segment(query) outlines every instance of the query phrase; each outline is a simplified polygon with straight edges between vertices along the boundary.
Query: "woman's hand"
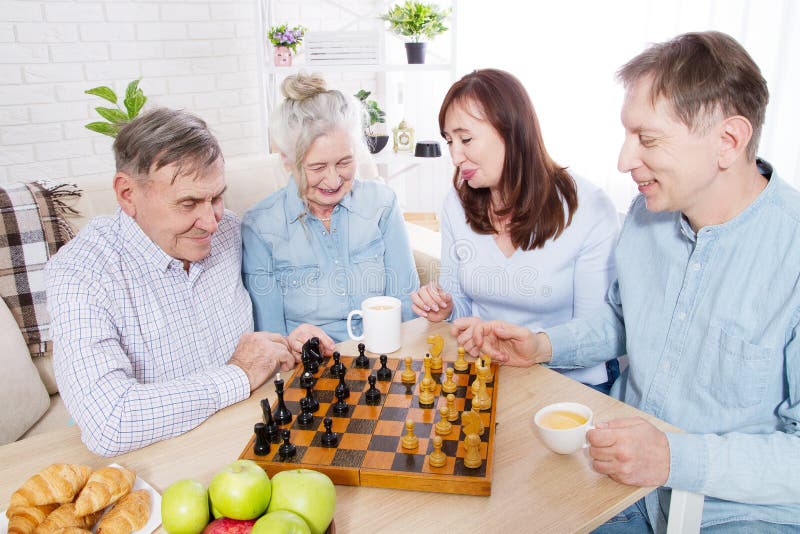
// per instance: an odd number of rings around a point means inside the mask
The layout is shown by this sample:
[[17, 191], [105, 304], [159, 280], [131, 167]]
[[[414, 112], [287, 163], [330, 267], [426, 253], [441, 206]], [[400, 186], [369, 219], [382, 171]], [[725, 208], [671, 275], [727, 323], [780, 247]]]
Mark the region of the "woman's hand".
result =
[[440, 288], [436, 282], [431, 282], [411, 294], [412, 306], [412, 311], [418, 315], [426, 318], [432, 322], [439, 322], [448, 318], [452, 311], [453, 304], [451, 295]]
[[291, 351], [299, 361], [302, 354], [302, 345], [312, 337], [317, 337], [320, 341], [320, 349], [323, 354], [329, 354], [333, 352], [335, 347], [334, 341], [323, 330], [316, 326], [309, 324], [301, 324], [294, 329], [287, 337], [288, 344]]

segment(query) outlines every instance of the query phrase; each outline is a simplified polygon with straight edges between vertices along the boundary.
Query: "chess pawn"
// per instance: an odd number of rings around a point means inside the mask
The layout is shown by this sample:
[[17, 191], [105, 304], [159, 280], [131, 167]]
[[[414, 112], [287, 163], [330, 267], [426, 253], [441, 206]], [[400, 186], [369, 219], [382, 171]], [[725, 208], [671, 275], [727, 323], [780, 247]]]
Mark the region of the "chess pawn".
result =
[[459, 418], [459, 414], [455, 406], [455, 394], [448, 394], [446, 398], [446, 406], [448, 410], [448, 414], [447, 419], [451, 422], [457, 421]]
[[491, 362], [492, 364], [491, 356], [487, 354], [483, 354], [481, 357], [483, 365], [486, 369], [485, 372], [484, 383], [489, 384], [493, 383], [494, 377], [491, 370]]
[[310, 403], [308, 398], [304, 397], [299, 400], [301, 409], [301, 413], [297, 416], [297, 424], [302, 427], [307, 427], [313, 424], [314, 418]]
[[432, 378], [424, 377], [420, 385], [419, 401], [420, 407], [433, 407], [435, 399], [433, 391], [435, 387], [435, 383]]
[[381, 366], [377, 372], [377, 381], [391, 381], [392, 377], [391, 370], [387, 367], [388, 359], [387, 355], [381, 354], [379, 358]]
[[480, 450], [481, 441], [480, 438], [477, 434], [472, 433], [467, 435], [464, 440], [465, 451], [464, 466], [471, 469], [475, 469], [481, 467], [482, 461]]
[[439, 407], [440, 419], [435, 426], [435, 433], [439, 435], [449, 435], [452, 430], [452, 423], [447, 419], [449, 410], [446, 406]]
[[350, 389], [345, 380], [346, 370], [343, 366], [338, 374], [339, 382], [335, 388], [334, 395], [339, 399], [339, 393], [341, 393], [342, 398], [347, 399], [350, 395]]
[[358, 350], [359, 354], [354, 363], [356, 368], [366, 369], [370, 369], [370, 362], [368, 358], [365, 354], [365, 347], [364, 343], [358, 343]]
[[427, 352], [423, 360], [424, 373], [423, 378], [429, 378], [433, 381], [433, 376], [431, 372], [432, 358], [430, 354]]
[[465, 358], [465, 349], [462, 347], [458, 347], [457, 352], [458, 356], [454, 364], [455, 371], [461, 373], [467, 372], [469, 368], [469, 363]]
[[445, 381], [442, 383], [442, 387], [441, 389], [443, 393], [456, 393], [457, 385], [453, 379], [454, 371], [452, 367], [448, 367], [445, 371], [446, 377]]
[[481, 410], [489, 410], [492, 405], [492, 401], [491, 397], [488, 392], [486, 385], [485, 375], [488, 368], [482, 366], [479, 370], [478, 375], [476, 382], [480, 382], [479, 388], [479, 392], [478, 396], [480, 400]]
[[441, 436], [435, 436], [433, 439], [433, 445], [434, 449], [429, 456], [429, 465], [432, 467], [443, 467], [446, 463], [447, 458], [445, 454], [442, 450], [442, 440]]
[[338, 444], [339, 437], [338, 433], [332, 431], [332, 419], [327, 417], [323, 419], [323, 425], [325, 429], [325, 433], [321, 436], [321, 443], [323, 447], [332, 448], [337, 446]]
[[407, 419], [405, 423], [406, 433], [402, 438], [401, 441], [402, 448], [412, 450], [417, 448], [419, 441], [417, 437], [414, 433], [414, 423], [411, 419]]
[[283, 444], [280, 445], [278, 452], [281, 459], [291, 458], [296, 455], [296, 446], [290, 442], [290, 433], [289, 429], [283, 429], [282, 434]]
[[369, 389], [364, 394], [366, 404], [371, 406], [380, 405], [381, 397], [381, 393], [376, 387], [376, 379], [375, 375], [369, 375], [368, 380], [369, 385]]
[[404, 361], [405, 365], [405, 368], [401, 375], [401, 381], [406, 384], [412, 384], [416, 383], [416, 374], [414, 370], [413, 372], [411, 361], [412, 361], [411, 357], [405, 357]]

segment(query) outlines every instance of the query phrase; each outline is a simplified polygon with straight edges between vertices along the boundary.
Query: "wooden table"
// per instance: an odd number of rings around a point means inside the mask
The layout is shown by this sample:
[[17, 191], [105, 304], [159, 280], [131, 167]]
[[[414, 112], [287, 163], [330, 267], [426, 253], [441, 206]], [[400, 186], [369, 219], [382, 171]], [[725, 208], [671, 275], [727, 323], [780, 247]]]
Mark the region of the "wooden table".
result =
[[[583, 452], [565, 456], [552, 453], [540, 442], [531, 425], [532, 416], [541, 406], [560, 401], [577, 401], [592, 407], [597, 420], [640, 415], [666, 431], [678, 429], [544, 367], [536, 366], [529, 368], [502, 368], [499, 389], [492, 496], [488, 497], [465, 496], [363, 487], [337, 486], [337, 504], [335, 518], [337, 532], [490, 532], [523, 530], [527, 532], [583, 532], [591, 530], [648, 493], [652, 489], [625, 486], [593, 471], [587, 455]], [[236, 459], [252, 433], [253, 424], [260, 419], [259, 400], [265, 396], [274, 401], [274, 388], [269, 381], [248, 399], [221, 411], [187, 434], [117, 457], [114, 461], [133, 469], [160, 492], [181, 478], [194, 478], [206, 484], [221, 467]], [[11, 493], [31, 475], [53, 462], [78, 462], [96, 467], [107, 465], [111, 460], [91, 454], [81, 442], [75, 426], [60, 431], [43, 434], [0, 447], [0, 510], [6, 509]], [[403, 349], [391, 355], [421, 357], [427, 352], [427, 334], [440, 333], [446, 340], [443, 356], [452, 361], [456, 348], [447, 323], [431, 324], [422, 318], [403, 324]], [[354, 353], [354, 342], [339, 344], [343, 353]]]

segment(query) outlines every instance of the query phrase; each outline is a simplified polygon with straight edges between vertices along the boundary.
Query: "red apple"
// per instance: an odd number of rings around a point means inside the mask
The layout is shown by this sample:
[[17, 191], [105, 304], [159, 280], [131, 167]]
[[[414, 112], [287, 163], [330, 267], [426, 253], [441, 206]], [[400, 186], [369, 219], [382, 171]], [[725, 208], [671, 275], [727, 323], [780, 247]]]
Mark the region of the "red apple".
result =
[[207, 525], [202, 534], [249, 534], [251, 531], [256, 521], [255, 519], [245, 520], [238, 520], [223, 517], [223, 518], [216, 519]]
[[279, 511], [270, 512], [258, 519], [253, 527], [252, 534], [311, 534], [311, 530], [305, 520], [296, 514], [287, 510], [277, 510]]
[[212, 508], [227, 518], [244, 520], [257, 518], [264, 513], [270, 500], [271, 492], [270, 480], [264, 470], [251, 460], [237, 460], [225, 467], [214, 476], [209, 486], [209, 494]]
[[322, 473], [308, 469], [295, 469], [279, 472], [272, 477], [272, 498], [269, 504], [268, 512], [273, 512], [277, 510], [287, 510], [293, 512], [302, 517], [311, 529], [312, 534], [323, 534], [333, 519], [336, 499], [336, 491], [331, 479]]

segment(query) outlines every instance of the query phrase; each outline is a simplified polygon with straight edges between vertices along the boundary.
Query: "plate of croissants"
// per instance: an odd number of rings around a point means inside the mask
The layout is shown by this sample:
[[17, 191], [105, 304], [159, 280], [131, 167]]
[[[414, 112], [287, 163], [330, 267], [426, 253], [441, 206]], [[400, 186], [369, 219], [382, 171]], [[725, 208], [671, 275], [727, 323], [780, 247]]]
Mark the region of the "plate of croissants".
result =
[[30, 478], [12, 494], [8, 508], [0, 517], [0, 533], [19, 534], [49, 534], [57, 532], [65, 534], [151, 534], [160, 524], [160, 514], [150, 512], [160, 509], [161, 496], [158, 492], [129, 469], [117, 464], [94, 470], [88, 466], [76, 464], [52, 464]]

